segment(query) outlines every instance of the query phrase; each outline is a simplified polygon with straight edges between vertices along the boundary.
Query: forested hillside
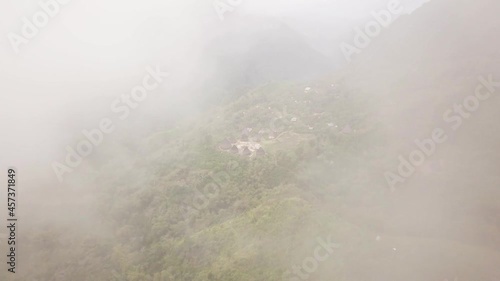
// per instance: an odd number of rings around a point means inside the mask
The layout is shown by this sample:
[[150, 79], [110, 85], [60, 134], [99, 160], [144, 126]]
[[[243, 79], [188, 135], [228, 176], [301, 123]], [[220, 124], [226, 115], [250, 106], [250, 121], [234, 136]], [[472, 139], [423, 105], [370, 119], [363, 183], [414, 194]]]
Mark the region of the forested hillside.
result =
[[[211, 281], [335, 280], [344, 281], [369, 280], [475, 280], [494, 281], [500, 279], [500, 210], [498, 176], [500, 130], [498, 126], [500, 97], [493, 95], [464, 121], [459, 130], [452, 130], [441, 116], [474, 92], [482, 77], [500, 81], [500, 45], [487, 44], [489, 37], [500, 33], [499, 2], [491, 0], [475, 2], [465, 1], [435, 0], [410, 15], [402, 16], [351, 63], [330, 75], [304, 81], [273, 81], [234, 95], [239, 97], [216, 106], [179, 124], [164, 126], [138, 143], [118, 142], [103, 147], [105, 157], [92, 157], [79, 184], [87, 188], [70, 191], [83, 196], [88, 192], [94, 194], [91, 211], [101, 219], [86, 223], [96, 229], [90, 233], [73, 226], [55, 228], [43, 221], [24, 232], [22, 253], [34, 253], [26, 263], [31, 265], [18, 275], [18, 280]], [[448, 138], [412, 175], [390, 188], [386, 172], [398, 170], [399, 156], [407, 159], [416, 146], [414, 141], [430, 138], [436, 128], [443, 128]], [[113, 157], [113, 148], [128, 157]]]

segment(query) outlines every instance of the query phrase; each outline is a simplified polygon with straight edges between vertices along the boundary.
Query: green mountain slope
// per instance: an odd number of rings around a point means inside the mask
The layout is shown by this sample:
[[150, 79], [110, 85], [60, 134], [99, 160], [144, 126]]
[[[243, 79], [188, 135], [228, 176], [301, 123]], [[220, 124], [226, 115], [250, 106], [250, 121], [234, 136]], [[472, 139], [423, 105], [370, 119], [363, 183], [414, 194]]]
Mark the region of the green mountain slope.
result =
[[[96, 212], [102, 219], [103, 231], [98, 234], [77, 233], [67, 234], [68, 230], [41, 232], [25, 237], [26, 249], [40, 254], [30, 256], [30, 264], [39, 269], [31, 271], [22, 280], [124, 280], [138, 281], [190, 280], [423, 280], [494, 280], [500, 262], [498, 164], [498, 98], [490, 100], [460, 131], [450, 132], [450, 139], [410, 178], [391, 192], [384, 176], [385, 171], [397, 169], [399, 155], [407, 156], [415, 147], [414, 140], [428, 137], [434, 128], [447, 125], [440, 120], [442, 113], [475, 90], [478, 75], [498, 74], [499, 47], [476, 42], [488, 42], [488, 37], [498, 31], [497, 2], [433, 1], [411, 15], [402, 17], [350, 65], [334, 75], [306, 83], [274, 82], [257, 88], [231, 103], [222, 105], [198, 119], [185, 122], [170, 130], [157, 132], [146, 138], [129, 161], [108, 160], [91, 163], [101, 172], [87, 175], [86, 180], [98, 199]], [[262, 155], [244, 156], [219, 148], [226, 141], [240, 145], [257, 144], [266, 152]], [[310, 263], [319, 246], [328, 255], [324, 260]]]

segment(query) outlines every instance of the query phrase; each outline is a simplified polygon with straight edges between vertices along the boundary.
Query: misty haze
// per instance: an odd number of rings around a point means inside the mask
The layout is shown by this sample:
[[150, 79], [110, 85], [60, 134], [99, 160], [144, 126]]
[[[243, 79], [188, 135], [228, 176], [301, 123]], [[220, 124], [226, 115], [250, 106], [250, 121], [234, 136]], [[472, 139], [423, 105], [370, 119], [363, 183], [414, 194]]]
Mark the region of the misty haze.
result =
[[500, 1], [490, 0], [143, 0], [3, 0], [0, 9], [0, 281], [422, 281], [500, 281]]

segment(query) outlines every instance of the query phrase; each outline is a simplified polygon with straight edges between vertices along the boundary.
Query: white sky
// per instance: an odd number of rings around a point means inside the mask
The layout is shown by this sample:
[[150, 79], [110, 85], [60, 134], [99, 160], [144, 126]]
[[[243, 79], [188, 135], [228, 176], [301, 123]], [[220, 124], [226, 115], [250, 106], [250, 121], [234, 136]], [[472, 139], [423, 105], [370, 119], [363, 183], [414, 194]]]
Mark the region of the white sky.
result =
[[7, 38], [7, 33], [12, 32], [20, 33], [22, 16], [30, 18], [39, 9], [38, 0], [2, 0], [0, 4], [0, 109], [2, 115], [0, 122], [1, 135], [0, 150], [3, 156], [2, 161], [22, 161], [19, 156], [23, 152], [26, 159], [52, 153], [48, 146], [41, 146], [37, 142], [45, 139], [49, 146], [51, 134], [57, 132], [58, 122], [52, 118], [58, 116], [58, 110], [61, 106], [87, 100], [100, 95], [117, 96], [143, 76], [145, 66], [157, 64], [164, 65], [173, 60], [181, 62], [188, 61], [203, 45], [209, 34], [215, 32], [224, 25], [231, 25], [240, 14], [248, 14], [270, 16], [290, 21], [300, 32], [313, 34], [319, 24], [325, 29], [332, 28], [332, 34], [325, 34], [325, 43], [328, 36], [335, 38], [338, 25], [343, 27], [347, 33], [349, 26], [370, 16], [370, 11], [384, 8], [388, 1], [372, 0], [353, 1], [349, 0], [246, 0], [223, 22], [219, 21], [211, 1], [191, 0], [176, 1], [154, 0], [133, 1], [127, 0], [73, 0], [61, 9], [60, 13], [54, 18], [26, 45], [22, 45], [20, 55], [15, 55]]

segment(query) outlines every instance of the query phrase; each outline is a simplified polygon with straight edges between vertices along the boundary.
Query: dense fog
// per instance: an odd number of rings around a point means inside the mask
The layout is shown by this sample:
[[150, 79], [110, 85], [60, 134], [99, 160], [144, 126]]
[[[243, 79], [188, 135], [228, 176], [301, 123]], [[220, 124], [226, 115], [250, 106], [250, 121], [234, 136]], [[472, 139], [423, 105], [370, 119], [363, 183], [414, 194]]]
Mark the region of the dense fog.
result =
[[[500, 280], [500, 226], [499, 129], [500, 79], [499, 2], [492, 0], [467, 1], [437, 0], [263, 0], [169, 1], [68, 0], [8, 1], [0, 3], [0, 157], [2, 186], [0, 220], [1, 280], [144, 280], [148, 281], [179, 280], [437, 280]], [[8, 228], [15, 211], [16, 227]]]

